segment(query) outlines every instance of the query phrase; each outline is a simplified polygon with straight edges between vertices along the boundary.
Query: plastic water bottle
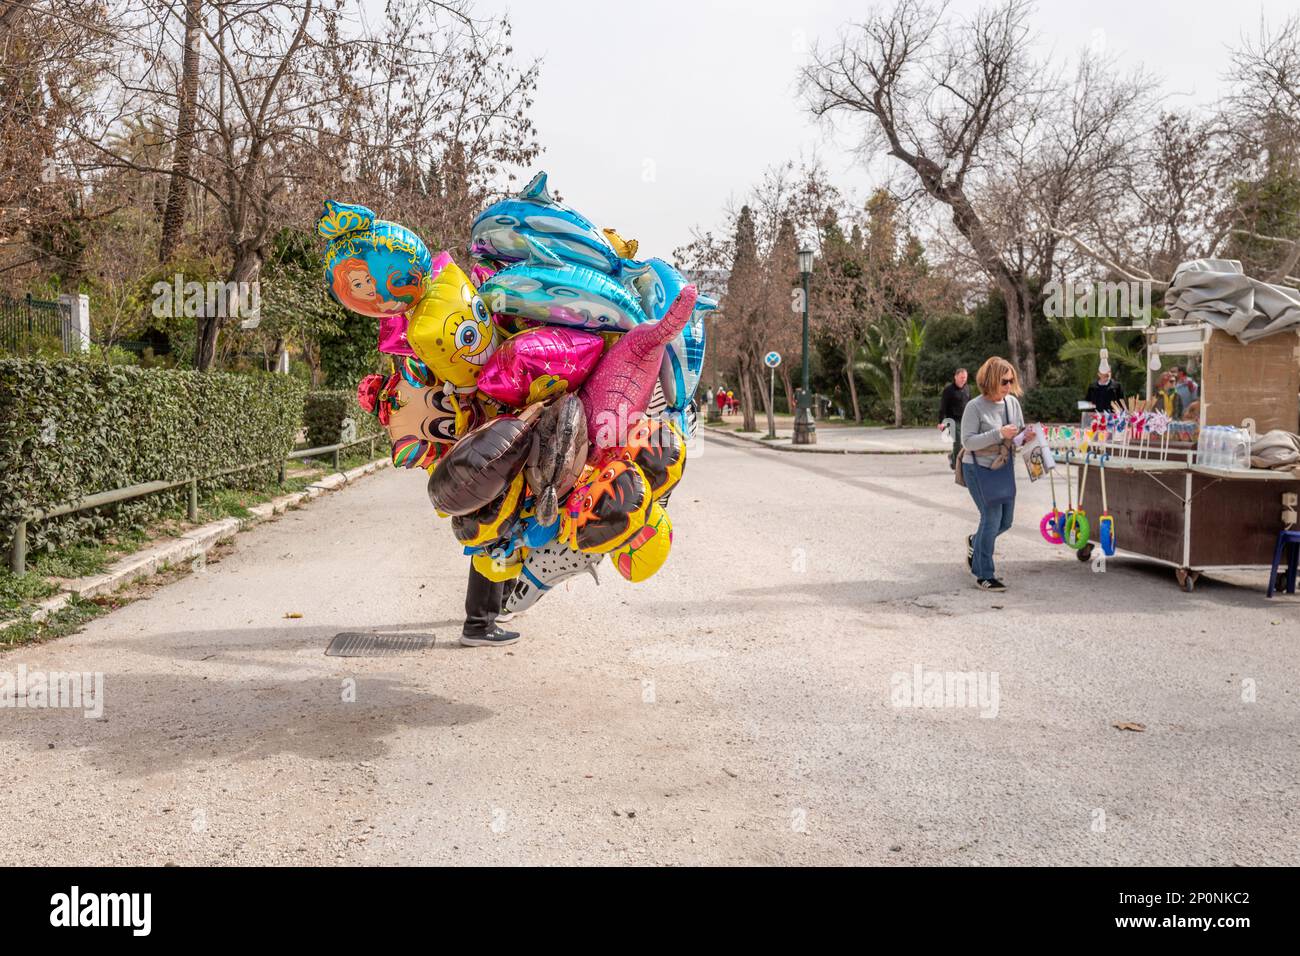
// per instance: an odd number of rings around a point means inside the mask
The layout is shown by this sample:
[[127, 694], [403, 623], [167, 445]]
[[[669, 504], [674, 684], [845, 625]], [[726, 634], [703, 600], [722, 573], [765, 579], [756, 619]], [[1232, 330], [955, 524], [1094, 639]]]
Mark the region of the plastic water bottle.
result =
[[1224, 434], [1222, 426], [1209, 426], [1206, 430], [1206, 452], [1204, 466], [1210, 468], [1222, 468], [1224, 444]]
[[1214, 444], [1216, 436], [1216, 426], [1207, 426], [1201, 429], [1198, 447], [1197, 463], [1205, 468], [1213, 467], [1214, 459]]
[[1250, 470], [1251, 440], [1249, 430], [1242, 428], [1233, 428], [1233, 441], [1231, 458], [1228, 467], [1235, 470]]

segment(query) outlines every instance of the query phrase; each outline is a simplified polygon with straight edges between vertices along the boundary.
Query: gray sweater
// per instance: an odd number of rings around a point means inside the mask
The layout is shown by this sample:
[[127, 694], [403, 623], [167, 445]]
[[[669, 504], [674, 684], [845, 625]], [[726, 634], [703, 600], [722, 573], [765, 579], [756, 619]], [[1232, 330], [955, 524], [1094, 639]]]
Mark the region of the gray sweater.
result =
[[962, 447], [972, 453], [976, 463], [988, 467], [994, 462], [998, 445], [1002, 439], [1000, 428], [1009, 423], [1023, 430], [1024, 424], [1023, 412], [1015, 395], [1007, 396], [1005, 415], [1003, 401], [990, 401], [981, 394], [970, 401], [964, 411], [961, 424]]

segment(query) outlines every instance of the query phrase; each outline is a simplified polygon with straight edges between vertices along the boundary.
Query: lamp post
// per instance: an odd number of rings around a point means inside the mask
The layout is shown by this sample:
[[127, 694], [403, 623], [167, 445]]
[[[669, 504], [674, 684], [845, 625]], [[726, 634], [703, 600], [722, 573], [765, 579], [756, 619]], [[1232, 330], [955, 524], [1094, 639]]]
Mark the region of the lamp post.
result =
[[811, 247], [803, 247], [798, 253], [798, 261], [802, 282], [803, 301], [802, 332], [802, 386], [798, 394], [793, 439], [793, 444], [816, 444], [816, 430], [812, 407], [812, 396], [810, 392], [809, 316], [809, 285], [815, 253]]

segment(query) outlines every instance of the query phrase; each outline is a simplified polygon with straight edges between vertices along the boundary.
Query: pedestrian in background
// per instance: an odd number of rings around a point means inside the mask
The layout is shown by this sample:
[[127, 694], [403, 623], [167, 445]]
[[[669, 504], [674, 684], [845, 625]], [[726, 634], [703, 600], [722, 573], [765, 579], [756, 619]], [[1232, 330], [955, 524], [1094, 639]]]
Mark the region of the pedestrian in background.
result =
[[1185, 366], [1175, 366], [1173, 370], [1175, 378], [1175, 404], [1177, 408], [1177, 417], [1181, 419], [1189, 418], [1198, 399], [1198, 385], [1188, 374]]
[[1099, 370], [1097, 378], [1087, 389], [1085, 399], [1093, 405], [1096, 411], [1106, 414], [1112, 412], [1112, 406], [1116, 404], [1122, 405], [1125, 397], [1123, 389], [1119, 382], [1115, 380], [1108, 369], [1104, 370]]
[[1013, 440], [1024, 430], [1023, 413], [1017, 396], [1022, 394], [1016, 371], [1008, 360], [995, 356], [988, 359], [977, 372], [976, 381], [980, 394], [966, 405], [961, 424], [962, 450], [962, 478], [980, 514], [977, 532], [967, 537], [967, 561], [978, 587], [990, 591], [1005, 591], [1007, 586], [996, 577], [993, 555], [996, 538], [1012, 526], [1016, 493]]
[[1157, 401], [1156, 410], [1162, 411], [1170, 418], [1176, 417], [1174, 386], [1174, 377], [1170, 371], [1164, 371], [1156, 382], [1156, 395]]
[[946, 385], [942, 393], [939, 409], [939, 422], [938, 426], [941, 430], [945, 421], [951, 419], [953, 423], [951, 436], [952, 448], [948, 457], [950, 469], [954, 467], [961, 445], [960, 426], [966, 406], [970, 398], [967, 385], [968, 371], [963, 367], [956, 370], [953, 376], [953, 381]]

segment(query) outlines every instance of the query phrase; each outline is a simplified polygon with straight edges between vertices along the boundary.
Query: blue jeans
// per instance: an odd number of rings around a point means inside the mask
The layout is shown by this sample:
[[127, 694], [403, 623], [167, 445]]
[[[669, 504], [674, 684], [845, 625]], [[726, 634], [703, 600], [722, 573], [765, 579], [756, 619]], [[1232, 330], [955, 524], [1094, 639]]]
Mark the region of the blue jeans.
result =
[[[974, 538], [974, 554], [972, 564], [972, 572], [977, 579], [995, 578], [993, 554], [996, 537], [1010, 529], [1013, 523], [1015, 502], [1014, 498], [998, 503], [986, 503], [979, 487], [979, 475], [973, 462], [967, 461], [962, 466], [967, 488], [979, 511], [980, 517], [979, 525]], [[1007, 467], [1011, 467], [1013, 463], [1009, 461]]]

